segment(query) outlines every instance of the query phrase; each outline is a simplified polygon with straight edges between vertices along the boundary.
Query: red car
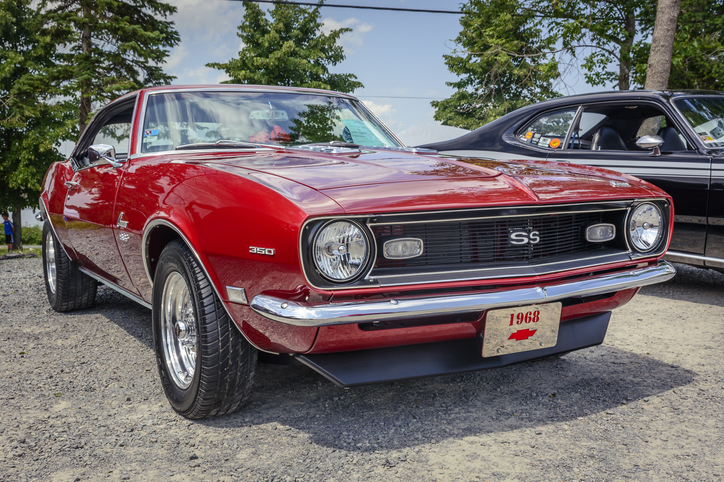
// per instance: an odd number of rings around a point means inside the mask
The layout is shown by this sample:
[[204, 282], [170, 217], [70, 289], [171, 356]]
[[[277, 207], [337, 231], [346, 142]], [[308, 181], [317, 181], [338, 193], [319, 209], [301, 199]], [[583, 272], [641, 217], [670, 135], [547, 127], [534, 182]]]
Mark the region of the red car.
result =
[[84, 309], [93, 305], [98, 281], [151, 309], [156, 358], [166, 395], [174, 409], [190, 419], [235, 412], [250, 395], [257, 361], [305, 364], [341, 386], [345, 386], [483, 369], [559, 354], [602, 343], [612, 309], [627, 303], [642, 286], [670, 279], [676, 271], [662, 259], [670, 240], [673, 212], [670, 196], [640, 179], [596, 168], [547, 162], [461, 161], [406, 147], [352, 96], [333, 92], [292, 88], [223, 85], [149, 88], [126, 95], [97, 112], [67, 161], [50, 166], [39, 205], [45, 220], [43, 251], [45, 281], [50, 304], [57, 312]]

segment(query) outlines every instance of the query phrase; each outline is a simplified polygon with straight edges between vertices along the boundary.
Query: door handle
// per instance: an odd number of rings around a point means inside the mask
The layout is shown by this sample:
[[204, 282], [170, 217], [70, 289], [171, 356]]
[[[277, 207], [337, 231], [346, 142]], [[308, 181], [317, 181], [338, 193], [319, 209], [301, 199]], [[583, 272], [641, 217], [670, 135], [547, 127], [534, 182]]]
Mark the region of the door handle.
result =
[[77, 187], [78, 187], [79, 184], [76, 182], [69, 181], [65, 181], [64, 184], [71, 190]]

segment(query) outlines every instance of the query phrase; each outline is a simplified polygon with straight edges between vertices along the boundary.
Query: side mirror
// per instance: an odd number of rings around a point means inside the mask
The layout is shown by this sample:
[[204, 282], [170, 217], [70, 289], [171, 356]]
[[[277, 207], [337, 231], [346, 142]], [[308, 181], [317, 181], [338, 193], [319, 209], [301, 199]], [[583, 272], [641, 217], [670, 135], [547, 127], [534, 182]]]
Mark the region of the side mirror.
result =
[[636, 141], [636, 145], [644, 149], [652, 149], [651, 156], [661, 156], [660, 147], [665, 141], [659, 136], [655, 135], [647, 135], [643, 136]]
[[95, 166], [110, 165], [115, 168], [121, 167], [123, 163], [116, 160], [115, 148], [113, 146], [102, 144], [89, 146], [87, 156], [91, 166]]

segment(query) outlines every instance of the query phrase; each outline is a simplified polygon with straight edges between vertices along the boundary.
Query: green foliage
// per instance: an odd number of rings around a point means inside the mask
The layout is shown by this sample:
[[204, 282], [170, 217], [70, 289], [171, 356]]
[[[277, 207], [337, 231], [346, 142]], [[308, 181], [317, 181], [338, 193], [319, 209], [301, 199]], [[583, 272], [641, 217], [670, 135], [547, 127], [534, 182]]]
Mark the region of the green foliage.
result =
[[363, 86], [353, 74], [329, 73], [329, 67], [338, 64], [345, 59], [343, 48], [338, 42], [341, 35], [352, 30], [348, 28], [333, 30], [328, 34], [323, 34], [320, 19], [319, 6], [313, 9], [283, 4], [275, 4], [270, 13], [271, 19], [267, 18], [259, 6], [253, 3], [245, 3], [245, 13], [237, 35], [242, 39], [244, 45], [238, 56], [225, 63], [210, 63], [206, 66], [225, 71], [231, 79], [228, 83], [255, 84], [304, 87], [334, 90], [344, 92], [351, 92]]
[[164, 73], [162, 67], [170, 49], [178, 43], [179, 37], [172, 22], [165, 20], [177, 9], [158, 0], [44, 0], [41, 4], [43, 25], [40, 33], [57, 47], [54, 64], [43, 69], [36, 78], [48, 86], [53, 95], [67, 99], [77, 106], [78, 127], [81, 132], [88, 122], [93, 107], [107, 102], [123, 94], [145, 86], [167, 84], [175, 78]]
[[0, 0], [0, 207], [15, 211], [25, 207], [37, 206], [43, 176], [51, 162], [63, 159], [56, 149], [60, 139], [66, 135], [71, 121], [63, 104], [52, 103], [43, 87], [33, 76], [34, 72], [52, 66], [52, 56], [53, 46], [44, 38], [37, 34], [42, 19], [31, 6], [31, 0]]
[[648, 58], [648, 44], [642, 41], [653, 31], [656, 3], [645, 0], [630, 0], [626, 2], [613, 2], [609, 0], [578, 0], [574, 2], [555, 0], [470, 0], [463, 6], [462, 29], [456, 40], [459, 49], [444, 58], [449, 70], [459, 76], [460, 80], [448, 84], [458, 90], [448, 99], [431, 103], [436, 110], [435, 118], [447, 125], [469, 128], [475, 128], [519, 107], [558, 95], [553, 83], [560, 80], [560, 72], [561, 58], [568, 57], [583, 71], [584, 78], [590, 85], [599, 86], [616, 83], [619, 89], [626, 90], [631, 87], [631, 73], [634, 66], [645, 65]]
[[299, 113], [290, 130], [290, 138], [293, 143], [298, 142], [306, 143], [338, 141], [344, 141], [342, 137], [333, 135], [336, 123], [340, 121], [340, 117], [339, 112], [336, 106], [330, 103], [326, 105], [308, 105], [306, 110]]
[[449, 99], [431, 102], [436, 109], [435, 118], [446, 125], [473, 129], [522, 106], [557, 96], [552, 83], [559, 76], [558, 63], [551, 53], [556, 41], [545, 35], [542, 29], [543, 22], [531, 11], [526, 11], [522, 0], [472, 0], [462, 8], [464, 15], [460, 21], [462, 29], [455, 41], [459, 48], [450, 55], [444, 55], [446, 66], [459, 77], [458, 81], [446, 83], [458, 90]]
[[23, 240], [24, 245], [42, 245], [42, 227], [38, 226], [23, 226], [22, 228]]
[[[691, 89], [724, 90], [724, 4], [707, 0], [682, 0], [673, 51], [671, 70], [668, 87], [672, 89]], [[637, 84], [644, 85], [646, 77], [649, 43], [644, 43], [643, 48], [646, 54], [636, 65], [632, 74]]]

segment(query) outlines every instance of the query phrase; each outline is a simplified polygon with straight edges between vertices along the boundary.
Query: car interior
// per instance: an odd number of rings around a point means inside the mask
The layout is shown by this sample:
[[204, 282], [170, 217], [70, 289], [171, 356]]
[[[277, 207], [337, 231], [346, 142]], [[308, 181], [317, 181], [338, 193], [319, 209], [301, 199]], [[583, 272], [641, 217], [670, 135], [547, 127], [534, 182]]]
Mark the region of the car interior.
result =
[[657, 135], [665, 141], [659, 149], [663, 152], [681, 151], [691, 149], [686, 140], [677, 127], [665, 113], [655, 106], [647, 104], [611, 104], [586, 106], [578, 119], [573, 115], [575, 108], [549, 113], [539, 117], [518, 132], [517, 138], [521, 141], [555, 149], [568, 149], [618, 151], [649, 151], [635, 143], [642, 137], [648, 135]]

